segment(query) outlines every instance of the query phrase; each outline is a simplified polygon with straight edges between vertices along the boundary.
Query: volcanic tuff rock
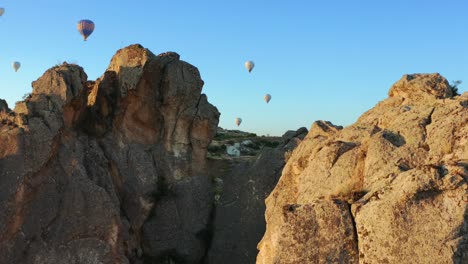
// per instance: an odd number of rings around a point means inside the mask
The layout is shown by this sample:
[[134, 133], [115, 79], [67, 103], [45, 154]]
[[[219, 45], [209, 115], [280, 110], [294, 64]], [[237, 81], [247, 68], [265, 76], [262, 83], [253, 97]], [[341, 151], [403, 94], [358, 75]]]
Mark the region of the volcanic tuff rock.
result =
[[355, 124], [344, 128], [322, 121], [315, 122], [307, 136], [295, 150], [285, 167], [278, 185], [266, 200], [267, 208], [266, 213], [267, 231], [258, 246], [260, 251], [256, 263], [434, 263], [468, 263], [468, 99], [465, 95], [454, 97], [446, 79], [438, 74], [415, 74], [405, 76], [390, 89], [389, 97], [361, 116]]
[[16, 105], [14, 111], [10, 111], [4, 102], [0, 102], [0, 143], [0, 263], [145, 263], [155, 263], [171, 259], [189, 263], [196, 263], [203, 259], [207, 244], [206, 235], [213, 203], [211, 182], [207, 176], [205, 165], [207, 148], [216, 131], [219, 113], [201, 92], [203, 84], [197, 68], [180, 60], [176, 53], [167, 53], [156, 56], [139, 45], [132, 45], [117, 52], [103, 76], [94, 82], [87, 81], [87, 76], [81, 67], [65, 63], [50, 69], [33, 84], [33, 91], [30, 97]]

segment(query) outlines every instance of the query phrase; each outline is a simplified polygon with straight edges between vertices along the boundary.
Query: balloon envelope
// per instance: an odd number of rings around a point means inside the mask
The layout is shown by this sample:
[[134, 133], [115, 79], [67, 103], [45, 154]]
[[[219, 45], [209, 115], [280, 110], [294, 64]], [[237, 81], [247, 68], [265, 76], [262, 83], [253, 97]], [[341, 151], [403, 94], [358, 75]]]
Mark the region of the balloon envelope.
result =
[[15, 71], [16, 72], [17, 72], [21, 65], [20, 62], [15, 61], [15, 62], [12, 63], [12, 66]]
[[0, 16], [2, 16], [4, 14], [5, 10], [4, 8], [0, 8]]
[[271, 95], [270, 94], [266, 94], [264, 97], [265, 102], [268, 103], [269, 103], [269, 102], [271, 99]]
[[91, 35], [95, 28], [95, 24], [91, 20], [83, 19], [85, 20], [80, 20], [77, 25], [77, 28], [80, 33], [83, 37], [85, 41], [86, 41], [89, 36]]
[[235, 121], [236, 125], [238, 126], [242, 123], [242, 119], [240, 118], [236, 118]]
[[251, 72], [255, 65], [253, 61], [246, 61], [245, 64], [246, 69], [250, 72], [249, 73]]

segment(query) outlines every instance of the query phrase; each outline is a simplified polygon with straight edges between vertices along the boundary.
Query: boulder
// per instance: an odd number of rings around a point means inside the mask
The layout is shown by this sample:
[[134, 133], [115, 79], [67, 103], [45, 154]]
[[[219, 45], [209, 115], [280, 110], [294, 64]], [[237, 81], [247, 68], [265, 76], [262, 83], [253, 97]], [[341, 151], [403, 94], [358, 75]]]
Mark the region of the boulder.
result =
[[444, 77], [437, 73], [432, 74], [406, 74], [398, 81], [392, 86], [388, 94], [391, 97], [401, 97], [407, 99], [411, 99], [420, 100], [425, 97], [429, 97], [433, 98], [438, 99], [448, 98], [453, 96], [452, 91], [448, 82]]
[[228, 155], [232, 156], [239, 157], [240, 155], [241, 154], [239, 149], [235, 146], [232, 146], [230, 145], [226, 147], [226, 151]]

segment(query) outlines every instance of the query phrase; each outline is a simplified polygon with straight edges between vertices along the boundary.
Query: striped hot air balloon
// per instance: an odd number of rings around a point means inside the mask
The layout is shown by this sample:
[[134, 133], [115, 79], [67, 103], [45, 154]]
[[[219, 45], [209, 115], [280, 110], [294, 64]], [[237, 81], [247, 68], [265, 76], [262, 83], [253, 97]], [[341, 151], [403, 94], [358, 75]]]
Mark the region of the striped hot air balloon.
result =
[[77, 25], [77, 28], [81, 35], [83, 36], [85, 42], [90, 35], [91, 35], [95, 28], [95, 24], [91, 20], [83, 19], [85, 20], [80, 20]]
[[264, 101], [267, 103], [269, 103], [269, 102], [271, 99], [271, 95], [270, 94], [266, 94], [264, 97]]

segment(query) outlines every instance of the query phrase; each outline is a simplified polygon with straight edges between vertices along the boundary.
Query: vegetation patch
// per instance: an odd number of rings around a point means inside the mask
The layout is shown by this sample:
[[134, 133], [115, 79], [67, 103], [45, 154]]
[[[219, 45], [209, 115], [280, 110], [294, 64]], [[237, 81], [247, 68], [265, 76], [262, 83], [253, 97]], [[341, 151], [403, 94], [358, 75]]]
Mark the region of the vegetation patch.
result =
[[258, 136], [254, 133], [244, 133], [240, 132], [242, 133], [217, 133], [214, 138], [214, 140], [218, 140], [219, 141], [223, 140], [236, 139], [242, 139], [255, 137]]
[[264, 147], [276, 148], [276, 147], [280, 145], [280, 142], [278, 141], [273, 141], [263, 140], [263, 139], [258, 142]]
[[450, 88], [452, 91], [452, 96], [459, 96], [460, 94], [458, 92], [458, 86], [463, 82], [460, 80], [456, 80], [458, 81], [452, 81], [452, 84], [450, 84]]

